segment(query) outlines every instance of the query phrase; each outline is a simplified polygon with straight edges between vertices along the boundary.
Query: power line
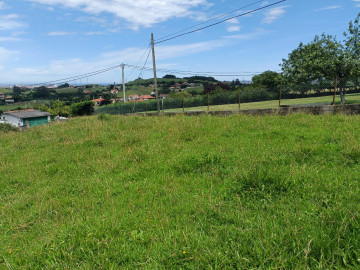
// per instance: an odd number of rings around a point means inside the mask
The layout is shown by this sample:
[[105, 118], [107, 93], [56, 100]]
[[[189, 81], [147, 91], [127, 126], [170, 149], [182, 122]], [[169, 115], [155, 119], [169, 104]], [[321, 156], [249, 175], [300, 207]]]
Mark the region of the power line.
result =
[[[223, 73], [208, 71], [199, 72], [195, 71], [176, 70], [161, 68], [156, 70], [162, 73], [171, 73], [184, 75], [201, 76], [199, 75], [208, 76], [222, 77], [241, 76], [250, 76], [257, 75], [263, 72], [244, 71], [238, 72], [223, 72]], [[57, 83], [62, 83], [74, 81], [83, 79], [95, 76], [104, 73], [120, 68], [121, 64], [109, 67], [99, 70], [88, 73], [83, 74], [65, 78], [61, 79], [55, 80], [34, 84], [31, 86], [41, 85], [45, 85]], [[151, 67], [146, 67], [146, 64], [149, 58], [150, 53], [149, 53], [146, 60], [144, 65], [142, 66], [126, 64], [123, 65], [136, 70], [141, 70], [141, 75], [144, 70], [148, 71], [154, 69]]]
[[204, 29], [212, 27], [219, 24], [230, 20], [235, 18], [244, 16], [258, 11], [278, 4], [284, 2], [288, 0], [282, 0], [277, 2], [276, 2], [247, 12], [234, 16], [228, 18], [212, 24], [199, 28], [196, 29], [188, 32], [177, 35], [176, 36], [155, 42], [155, 44], [157, 44], [165, 42], [179, 37], [193, 33]]
[[148, 55], [144, 64], [140, 72], [138, 77], [141, 77], [144, 69], [146, 65], [149, 58], [151, 52], [151, 48], [150, 47], [148, 54]]
[[50, 81], [45, 82], [36, 84], [32, 84], [35, 85], [42, 85], [58, 83], [64, 82], [73, 81], [90, 77], [95, 76], [99, 74], [107, 72], [118, 68], [122, 66], [121, 65], [117, 65], [115, 66], [114, 66], [106, 68], [92, 72], [79, 75], [70, 77], [67, 78]]
[[221, 18], [238, 11], [240, 10], [256, 4], [257, 4], [264, 1], [262, 0], [260, 0], [237, 9], [231, 11], [220, 15], [212, 18], [206, 21], [184, 29], [160, 38], [155, 41], [159, 42], [162, 40], [180, 33], [194, 28], [198, 26], [203, 25], [214, 20]]
[[[192, 75], [196, 76], [198, 75], [217, 76], [251, 76], [256, 75], [261, 73], [263, 72], [226, 72], [222, 73], [216, 72], [211, 72], [207, 71], [203, 72], [189, 71], [176, 70], [164, 69], [160, 68], [156, 70], [162, 73], [172, 73], [186, 75]], [[152, 68], [143, 66], [144, 67], [130, 65], [126, 65], [126, 66], [141, 70], [152, 70]]]
[[[148, 50], [150, 50], [151, 45], [150, 41], [149, 44], [147, 48], [145, 50], [143, 54], [140, 59], [136, 65], [137, 66], [139, 65], [145, 55]], [[126, 80], [126, 82], [129, 76], [130, 78], [130, 76], [133, 72], [135, 69], [134, 69], [127, 75]]]

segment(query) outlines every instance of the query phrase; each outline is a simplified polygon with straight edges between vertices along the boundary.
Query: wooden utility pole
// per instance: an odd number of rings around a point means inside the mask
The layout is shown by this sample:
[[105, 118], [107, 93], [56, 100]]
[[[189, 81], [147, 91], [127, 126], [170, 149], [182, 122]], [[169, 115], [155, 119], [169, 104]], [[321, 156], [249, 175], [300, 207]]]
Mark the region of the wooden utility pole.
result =
[[209, 93], [211, 92], [208, 92], [207, 96], [207, 100], [208, 104], [207, 109], [208, 113], [210, 110], [210, 108], [209, 105], [210, 107], [209, 100], [210, 102], [209, 97]]
[[279, 107], [281, 107], [282, 92], [282, 84], [280, 84], [279, 97]]
[[334, 92], [332, 105], [335, 105], [335, 101], [337, 88], [338, 80], [338, 76], [336, 76], [334, 86]]
[[124, 103], [126, 102], [125, 89], [125, 77], [124, 70], [125, 66], [126, 65], [122, 64], [122, 81], [123, 95]]
[[156, 98], [157, 106], [157, 113], [160, 114], [160, 107], [158, 91], [157, 84], [156, 66], [155, 59], [154, 39], [153, 33], [151, 33], [151, 37], [152, 53], [153, 63], [154, 81], [154, 85]]
[[[116, 103], [117, 94], [116, 93], [116, 82], [114, 82], [114, 84], [113, 89], [115, 94], [114, 95], [114, 103]], [[111, 92], [110, 90], [110, 94], [113, 94]]]

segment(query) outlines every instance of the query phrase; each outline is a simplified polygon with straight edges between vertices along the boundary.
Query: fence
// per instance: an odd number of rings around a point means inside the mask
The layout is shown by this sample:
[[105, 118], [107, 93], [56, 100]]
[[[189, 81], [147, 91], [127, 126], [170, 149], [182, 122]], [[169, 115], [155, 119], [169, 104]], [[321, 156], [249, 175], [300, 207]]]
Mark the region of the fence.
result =
[[289, 84], [282, 87], [279, 96], [279, 104], [282, 106], [300, 106], [323, 105], [350, 104], [360, 104], [360, 82], [359, 78], [343, 79], [334, 78], [334, 80], [325, 80], [309, 82], [305, 82], [301, 84], [293, 85]]
[[[275, 108], [279, 107], [314, 106], [336, 104], [360, 104], [360, 79], [335, 79], [332, 81], [326, 81], [306, 82], [299, 84], [284, 84], [272, 89], [261, 87], [243, 86], [233, 91], [229, 91], [210, 94], [199, 95], [194, 97], [178, 98], [169, 98], [160, 100], [160, 107], [162, 112], [202, 111], [222, 111]], [[153, 101], [118, 103], [97, 108], [95, 113], [120, 114], [142, 113], [153, 112], [157, 110], [157, 102]]]

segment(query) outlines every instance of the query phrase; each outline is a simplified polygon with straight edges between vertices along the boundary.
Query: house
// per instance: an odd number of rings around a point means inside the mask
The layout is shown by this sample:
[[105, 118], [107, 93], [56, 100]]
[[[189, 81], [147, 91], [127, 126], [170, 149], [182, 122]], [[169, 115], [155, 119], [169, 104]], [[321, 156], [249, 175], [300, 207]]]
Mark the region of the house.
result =
[[12, 125], [16, 127], [26, 127], [24, 126], [31, 127], [38, 126], [46, 124], [50, 122], [50, 113], [37, 110], [33, 109], [28, 109], [30, 110], [10, 111], [4, 112], [1, 117], [2, 122], [4, 122]]
[[159, 97], [161, 99], [166, 99], [170, 96], [167, 94], [160, 94]]
[[130, 100], [137, 100], [141, 97], [140, 96], [136, 94], [131, 94], [133, 95], [129, 95], [128, 98]]
[[155, 99], [155, 97], [148, 95], [142, 95], [138, 98], [141, 98], [139, 99], [145, 101], [148, 100]]
[[117, 95], [119, 92], [118, 88], [116, 88], [110, 91], [112, 95]]
[[100, 98], [92, 100], [95, 104], [96, 106], [100, 106], [109, 104], [111, 102], [107, 100], [100, 97]]
[[1, 100], [5, 99], [5, 94], [4, 93], [0, 93], [0, 99], [3, 99]]

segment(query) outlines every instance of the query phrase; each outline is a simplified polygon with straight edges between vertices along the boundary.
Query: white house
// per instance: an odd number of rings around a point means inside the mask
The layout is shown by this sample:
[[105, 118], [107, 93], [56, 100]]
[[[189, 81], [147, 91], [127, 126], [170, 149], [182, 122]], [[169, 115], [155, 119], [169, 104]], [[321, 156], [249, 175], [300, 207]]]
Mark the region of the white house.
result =
[[16, 127], [22, 127], [26, 126], [31, 127], [38, 126], [46, 124], [50, 122], [50, 113], [32, 109], [28, 109], [30, 110], [10, 111], [4, 112], [1, 116], [2, 123], [7, 123], [12, 125]]

